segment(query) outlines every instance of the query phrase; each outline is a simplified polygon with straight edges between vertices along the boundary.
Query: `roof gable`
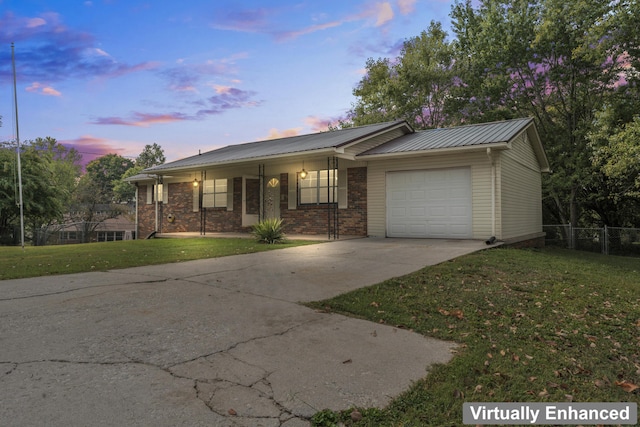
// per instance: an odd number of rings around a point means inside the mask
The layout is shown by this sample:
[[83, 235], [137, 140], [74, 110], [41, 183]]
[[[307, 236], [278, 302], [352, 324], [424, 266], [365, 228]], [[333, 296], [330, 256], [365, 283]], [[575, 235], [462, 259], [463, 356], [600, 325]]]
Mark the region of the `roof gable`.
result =
[[447, 128], [432, 129], [420, 131], [400, 137], [379, 146], [366, 151], [356, 156], [357, 159], [366, 160], [377, 158], [385, 158], [400, 155], [414, 155], [418, 153], [431, 153], [446, 150], [494, 146], [509, 148], [509, 144], [519, 135], [526, 131], [529, 140], [535, 152], [542, 171], [549, 172], [549, 164], [532, 118], [522, 118], [503, 121], [483, 123]]
[[532, 118], [527, 118], [496, 122], [485, 123], [446, 128], [424, 130], [409, 134], [367, 151], [361, 154], [362, 156], [421, 151], [472, 146], [485, 144], [508, 143], [532, 122]]

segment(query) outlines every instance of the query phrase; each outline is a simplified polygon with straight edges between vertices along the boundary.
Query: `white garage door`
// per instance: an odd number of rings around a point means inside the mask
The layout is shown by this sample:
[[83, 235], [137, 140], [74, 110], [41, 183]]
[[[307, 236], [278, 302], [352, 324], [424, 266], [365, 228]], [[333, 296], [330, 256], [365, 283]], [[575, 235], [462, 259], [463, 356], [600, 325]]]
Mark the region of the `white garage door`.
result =
[[387, 213], [387, 236], [392, 237], [421, 238], [472, 238], [472, 206], [471, 175], [470, 168], [460, 168], [458, 169], [424, 170], [389, 172], [386, 176]]

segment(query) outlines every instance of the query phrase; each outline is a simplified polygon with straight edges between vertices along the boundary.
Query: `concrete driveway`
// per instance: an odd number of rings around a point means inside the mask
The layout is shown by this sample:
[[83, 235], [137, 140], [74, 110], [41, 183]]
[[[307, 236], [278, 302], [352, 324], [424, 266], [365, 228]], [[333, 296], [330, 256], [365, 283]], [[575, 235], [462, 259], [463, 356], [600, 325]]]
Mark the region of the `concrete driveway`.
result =
[[450, 361], [453, 344], [384, 325], [310, 310], [297, 302], [319, 300], [398, 276], [486, 247], [483, 241], [361, 239], [338, 241], [262, 253], [130, 269], [0, 282], [0, 426], [307, 426], [309, 417], [321, 409], [346, 409], [353, 406], [382, 407], [425, 375], [430, 365]]

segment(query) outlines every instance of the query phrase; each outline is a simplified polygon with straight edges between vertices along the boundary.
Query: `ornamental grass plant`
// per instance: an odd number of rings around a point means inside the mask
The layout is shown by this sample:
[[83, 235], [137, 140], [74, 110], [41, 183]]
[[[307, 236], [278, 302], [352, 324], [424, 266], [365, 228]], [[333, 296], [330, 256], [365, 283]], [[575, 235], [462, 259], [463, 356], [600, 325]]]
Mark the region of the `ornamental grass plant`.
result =
[[283, 230], [283, 220], [278, 218], [268, 218], [270, 219], [265, 219], [252, 226], [252, 233], [259, 243], [274, 244], [285, 243], [285, 234]]

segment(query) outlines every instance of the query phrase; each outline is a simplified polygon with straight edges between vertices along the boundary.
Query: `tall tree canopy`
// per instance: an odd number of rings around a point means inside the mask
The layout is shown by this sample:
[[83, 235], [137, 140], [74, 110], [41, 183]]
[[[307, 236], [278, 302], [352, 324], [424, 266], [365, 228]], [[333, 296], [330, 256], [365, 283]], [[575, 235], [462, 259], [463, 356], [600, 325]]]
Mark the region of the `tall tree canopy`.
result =
[[[37, 229], [62, 220], [72, 196], [80, 169], [80, 155], [73, 149], [67, 149], [52, 138], [48, 137], [25, 142], [20, 148], [23, 196], [23, 207], [26, 231], [28, 236]], [[7, 236], [12, 233], [13, 228], [19, 224], [19, 198], [17, 176], [17, 156], [15, 144], [4, 143], [0, 148], [0, 234]]]
[[[609, 212], [626, 207], [630, 196], [628, 192], [614, 200], [608, 195], [612, 189], [615, 167], [598, 164], [598, 159], [607, 162], [602, 146], [615, 141], [603, 133], [601, 112], [616, 105], [622, 94], [638, 97], [638, 57], [640, 41], [637, 19], [640, 13], [639, 1], [565, 0], [482, 0], [478, 3], [467, 0], [455, 3], [451, 11], [453, 38], [449, 43], [439, 25], [432, 23], [427, 32], [407, 42], [398, 59], [370, 59], [367, 63], [368, 73], [354, 90], [357, 100], [351, 112], [354, 124], [363, 124], [368, 122], [403, 118], [418, 128], [481, 122], [519, 117], [533, 117], [547, 151], [553, 172], [544, 181], [545, 221], [578, 224], [582, 221], [619, 225], [622, 218]], [[634, 120], [633, 115], [625, 118], [631, 130], [606, 128], [626, 141], [631, 141]], [[590, 136], [598, 133], [598, 144], [591, 143]]]
[[453, 84], [453, 46], [445, 40], [447, 36], [440, 23], [432, 22], [427, 31], [423, 31], [420, 35], [405, 41], [400, 57], [394, 62], [385, 58], [368, 60], [366, 65], [367, 73], [354, 90], [357, 101], [353, 106], [350, 114], [355, 125], [360, 125], [402, 119], [419, 129], [438, 127], [446, 122], [444, 114], [445, 101]]
[[155, 143], [152, 145], [147, 144], [137, 158], [136, 158], [134, 167], [127, 170], [114, 184], [113, 190], [115, 199], [124, 202], [134, 201], [135, 196], [135, 187], [130, 183], [125, 181], [125, 179], [140, 173], [145, 169], [162, 164], [164, 164], [165, 160], [164, 150], [157, 144]]
[[113, 189], [115, 184], [120, 180], [126, 171], [134, 167], [134, 161], [116, 154], [107, 154], [88, 163], [86, 167], [86, 171], [81, 180], [80, 185], [84, 188], [91, 189], [85, 193], [91, 199], [92, 203], [107, 204], [114, 202], [118, 203], [122, 200], [116, 200]]
[[159, 165], [164, 164], [166, 160], [163, 149], [156, 142], [151, 145], [147, 144], [142, 151], [138, 156], [135, 161], [135, 165], [144, 169]]

